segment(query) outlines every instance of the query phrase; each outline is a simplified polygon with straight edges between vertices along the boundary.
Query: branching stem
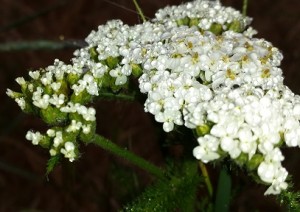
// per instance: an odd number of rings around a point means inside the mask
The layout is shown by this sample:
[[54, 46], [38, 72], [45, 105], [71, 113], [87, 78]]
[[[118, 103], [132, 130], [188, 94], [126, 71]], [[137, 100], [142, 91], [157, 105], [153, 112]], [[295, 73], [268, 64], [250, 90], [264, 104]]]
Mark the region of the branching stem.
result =
[[111, 141], [99, 135], [95, 135], [95, 139], [91, 142], [110, 152], [129, 161], [140, 168], [159, 178], [161, 178], [165, 175], [162, 169], [149, 162], [133, 153], [125, 149], [120, 147]]
[[0, 43], [0, 52], [19, 51], [39, 50], [58, 50], [68, 48], [77, 48], [82, 47], [86, 45], [83, 41], [79, 40], [54, 41], [46, 40], [38, 40], [34, 41], [19, 41], [3, 43]]
[[213, 195], [213, 189], [210, 179], [207, 169], [204, 163], [200, 161], [199, 162], [199, 166], [201, 170], [202, 174], [204, 178], [205, 183], [208, 190], [209, 195], [212, 199]]
[[133, 0], [133, 2], [137, 10], [137, 11], [141, 18], [143, 22], [146, 22], [146, 19], [140, 7], [137, 2], [137, 0]]
[[134, 101], [135, 99], [135, 95], [133, 94], [115, 94], [107, 92], [101, 92], [98, 97], [100, 99], [104, 99], [119, 100], [130, 101]]
[[243, 0], [243, 5], [242, 12], [243, 16], [246, 16], [247, 15], [248, 1], [249, 0]]

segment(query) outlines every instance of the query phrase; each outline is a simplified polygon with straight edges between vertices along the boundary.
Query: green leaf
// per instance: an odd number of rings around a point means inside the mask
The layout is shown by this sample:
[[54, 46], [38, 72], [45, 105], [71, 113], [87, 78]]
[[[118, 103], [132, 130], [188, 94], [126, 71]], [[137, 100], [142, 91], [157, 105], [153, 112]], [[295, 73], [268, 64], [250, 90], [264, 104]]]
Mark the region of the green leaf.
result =
[[288, 188], [287, 189], [282, 191], [276, 198], [278, 202], [279, 202], [281, 206], [284, 206], [285, 210], [285, 211], [296, 212], [300, 211], [300, 192], [298, 191], [292, 191], [294, 190], [294, 186], [292, 182], [291, 176], [289, 175], [287, 180], [288, 186]]
[[192, 162], [185, 162], [179, 169], [173, 168], [164, 178], [160, 179], [153, 185], [148, 187], [145, 192], [132, 203], [124, 208], [124, 211], [145, 212], [152, 212], [177, 211], [175, 210], [184, 211], [195, 211], [195, 202], [197, 189], [201, 178], [198, 173], [197, 165], [196, 160]]
[[231, 196], [231, 179], [227, 169], [224, 166], [221, 170], [219, 178], [216, 196], [215, 206], [214, 211], [217, 212], [224, 212], [229, 211], [230, 202]]
[[53, 156], [48, 160], [47, 164], [46, 173], [46, 177], [48, 177], [48, 176], [59, 163], [61, 158], [61, 155], [59, 154], [54, 156]]

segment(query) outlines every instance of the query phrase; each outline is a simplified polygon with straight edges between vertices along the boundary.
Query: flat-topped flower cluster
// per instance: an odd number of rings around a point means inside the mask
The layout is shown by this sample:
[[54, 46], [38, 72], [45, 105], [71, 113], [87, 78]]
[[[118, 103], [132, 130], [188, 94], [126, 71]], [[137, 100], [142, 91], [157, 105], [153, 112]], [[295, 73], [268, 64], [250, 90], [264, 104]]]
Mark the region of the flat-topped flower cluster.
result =
[[162, 123], [165, 131], [170, 132], [178, 125], [183, 125], [197, 132], [199, 145], [194, 148], [193, 155], [204, 163], [229, 157], [239, 165], [245, 167], [252, 172], [256, 172], [260, 180], [270, 186], [265, 194], [278, 194], [287, 187], [286, 178], [288, 174], [281, 162], [285, 159], [280, 150], [282, 146], [295, 147], [300, 145], [300, 97], [292, 93], [283, 83], [282, 71], [279, 66], [283, 57], [279, 50], [263, 39], [252, 38], [256, 31], [249, 27], [251, 19], [243, 16], [236, 10], [221, 5], [218, 1], [198, 0], [181, 5], [169, 7], [159, 10], [154, 19], [135, 26], [128, 26], [117, 20], [110, 21], [105, 25], [99, 26], [98, 31], [94, 31], [85, 39], [89, 46], [75, 51], [71, 66], [57, 60], [44, 70], [28, 72], [31, 78], [28, 82], [22, 77], [16, 79], [22, 90], [22, 94], [8, 90], [6, 94], [15, 99], [22, 110], [41, 116], [45, 122], [52, 126], [45, 134], [29, 131], [25, 137], [34, 144], [48, 148], [51, 156], [62, 154], [72, 162], [79, 156], [77, 139], [87, 142], [92, 139], [95, 132], [96, 121], [95, 110], [90, 104], [93, 98], [104, 92], [120, 92], [128, 87], [129, 77], [138, 77], [140, 93], [146, 93], [145, 111], [154, 115], [156, 121]]

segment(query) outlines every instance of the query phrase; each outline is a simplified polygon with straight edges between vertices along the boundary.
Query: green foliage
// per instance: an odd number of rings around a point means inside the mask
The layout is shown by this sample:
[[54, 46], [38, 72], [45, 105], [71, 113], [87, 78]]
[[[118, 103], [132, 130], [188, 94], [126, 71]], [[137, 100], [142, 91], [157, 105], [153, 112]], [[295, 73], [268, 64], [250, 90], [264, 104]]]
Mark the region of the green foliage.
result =
[[282, 205], [283, 205], [286, 211], [292, 212], [296, 212], [300, 211], [300, 192], [298, 191], [294, 192], [293, 189], [293, 184], [290, 177], [288, 180], [288, 187], [287, 189], [282, 191], [277, 197], [278, 202]]
[[222, 167], [219, 178], [218, 183], [217, 191], [216, 196], [215, 206], [214, 211], [217, 212], [224, 212], [229, 211], [230, 202], [231, 198], [231, 184], [232, 184], [230, 175], [229, 174], [227, 168], [223, 167]]
[[141, 192], [141, 188], [140, 183], [138, 177], [134, 171], [129, 167], [123, 166], [119, 164], [113, 162], [109, 170], [108, 175], [111, 188], [111, 191], [118, 201], [124, 204], [125, 203], [129, 201]]
[[61, 155], [59, 154], [54, 156], [53, 156], [48, 160], [47, 164], [46, 173], [46, 177], [48, 176], [59, 163], [61, 159]]
[[156, 212], [181, 211], [195, 211], [195, 202], [198, 185], [201, 179], [198, 173], [197, 164], [194, 160], [194, 162], [187, 161], [180, 165], [173, 168], [167, 173], [165, 177], [160, 179], [153, 185], [148, 187], [144, 193], [140, 196], [132, 203], [126, 207], [125, 207], [124, 211], [145, 212]]

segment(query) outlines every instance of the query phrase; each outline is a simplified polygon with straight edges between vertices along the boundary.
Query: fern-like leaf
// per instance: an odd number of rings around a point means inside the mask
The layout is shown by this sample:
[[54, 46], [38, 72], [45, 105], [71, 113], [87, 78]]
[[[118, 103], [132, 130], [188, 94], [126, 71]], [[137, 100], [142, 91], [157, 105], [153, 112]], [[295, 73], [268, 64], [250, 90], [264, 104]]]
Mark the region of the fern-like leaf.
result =
[[47, 164], [46, 173], [46, 177], [48, 177], [48, 176], [59, 163], [61, 158], [61, 155], [54, 155], [56, 156], [52, 156], [48, 161]]
[[186, 162], [179, 167], [181, 168], [176, 167], [170, 170], [168, 174], [163, 178], [158, 180], [153, 186], [149, 186], [143, 194], [139, 197], [132, 203], [124, 208], [123, 212], [158, 212], [181, 211], [195, 211], [195, 202], [198, 185], [201, 179], [197, 171], [197, 164], [194, 160], [193, 162]]
[[291, 176], [289, 176], [287, 182], [288, 180], [288, 188], [280, 193], [277, 198], [280, 204], [284, 206], [286, 211], [295, 212], [296, 212], [300, 211], [300, 192], [298, 191], [294, 192], [294, 186], [291, 179]]

